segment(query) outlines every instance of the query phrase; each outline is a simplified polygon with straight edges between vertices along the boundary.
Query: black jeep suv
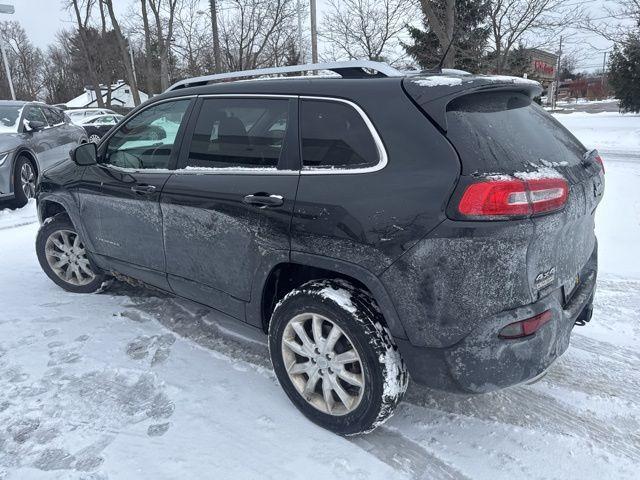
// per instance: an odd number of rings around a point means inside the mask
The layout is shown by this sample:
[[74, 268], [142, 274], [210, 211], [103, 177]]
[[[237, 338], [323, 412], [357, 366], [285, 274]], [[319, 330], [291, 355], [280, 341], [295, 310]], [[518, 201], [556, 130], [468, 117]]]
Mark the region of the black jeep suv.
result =
[[73, 160], [49, 169], [39, 181], [38, 204], [42, 225], [37, 238], [37, 255], [46, 274], [66, 291], [95, 292], [109, 275], [130, 278], [210, 307], [267, 333], [273, 367], [288, 397], [311, 420], [342, 435], [369, 431], [389, 417], [406, 390], [409, 372], [415, 382], [450, 391], [487, 392], [539, 377], [567, 348], [573, 325], [590, 320], [598, 262], [593, 213], [603, 194], [604, 172], [598, 152], [588, 152], [569, 132], [531, 100], [541, 93], [539, 84], [524, 79], [451, 73], [404, 75], [383, 64], [353, 63], [324, 66], [343, 75], [339, 78], [313, 77], [216, 82], [245, 72], [193, 79], [179, 84], [133, 111], [96, 146], [83, 144], [72, 153]]

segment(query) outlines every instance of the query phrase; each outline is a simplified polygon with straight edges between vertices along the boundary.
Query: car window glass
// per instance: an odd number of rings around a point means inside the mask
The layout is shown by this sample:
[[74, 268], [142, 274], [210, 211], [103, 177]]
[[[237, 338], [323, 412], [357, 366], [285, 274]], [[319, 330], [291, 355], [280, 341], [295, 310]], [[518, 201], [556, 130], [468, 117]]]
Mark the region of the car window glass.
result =
[[46, 126], [47, 121], [44, 115], [39, 107], [29, 106], [25, 113], [25, 119], [29, 121], [34, 121], [43, 122]]
[[334, 101], [312, 100], [303, 100], [301, 105], [300, 122], [302, 146], [303, 167], [310, 168], [362, 168], [377, 164], [379, 160], [379, 153], [371, 133], [360, 114], [350, 105]]
[[190, 100], [186, 99], [158, 104], [142, 111], [122, 125], [108, 141], [102, 162], [123, 168], [146, 169], [167, 169], [177, 134]]
[[58, 124], [64, 123], [64, 118], [62, 114], [54, 109], [50, 108], [43, 108], [42, 110], [50, 126], [60, 125]]
[[276, 168], [282, 151], [288, 123], [289, 100], [279, 99], [258, 99], [226, 98], [204, 100], [195, 128], [189, 152], [187, 167], [212, 168]]

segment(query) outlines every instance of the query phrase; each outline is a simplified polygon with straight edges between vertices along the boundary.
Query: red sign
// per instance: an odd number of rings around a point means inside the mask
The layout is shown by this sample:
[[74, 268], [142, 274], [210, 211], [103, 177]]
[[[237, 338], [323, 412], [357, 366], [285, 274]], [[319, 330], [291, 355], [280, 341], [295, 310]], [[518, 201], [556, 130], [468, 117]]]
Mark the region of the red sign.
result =
[[541, 60], [533, 60], [533, 65], [534, 71], [544, 73], [548, 75], [553, 75], [555, 71], [555, 67]]

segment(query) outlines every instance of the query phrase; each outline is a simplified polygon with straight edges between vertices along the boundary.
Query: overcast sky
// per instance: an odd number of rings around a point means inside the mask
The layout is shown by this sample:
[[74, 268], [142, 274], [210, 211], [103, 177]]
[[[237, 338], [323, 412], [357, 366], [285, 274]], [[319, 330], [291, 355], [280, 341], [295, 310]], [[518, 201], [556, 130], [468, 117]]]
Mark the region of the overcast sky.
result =
[[[71, 19], [70, 12], [64, 9], [67, 0], [0, 0], [0, 3], [15, 5], [16, 14], [11, 17], [20, 22], [33, 42], [41, 48], [46, 49], [47, 45], [54, 41], [56, 32], [64, 28], [73, 26]], [[572, 36], [568, 46], [569, 50], [581, 50], [579, 69], [593, 70], [602, 66], [603, 52], [611, 48], [611, 44], [592, 34], [579, 33]], [[582, 3], [588, 6], [595, 17], [603, 14], [602, 7], [608, 0], [584, 0]], [[117, 11], [124, 11], [134, 0], [113, 0]], [[321, 23], [323, 14], [326, 8], [326, 0], [318, 0], [319, 8], [319, 23]], [[10, 16], [2, 15], [3, 20]]]

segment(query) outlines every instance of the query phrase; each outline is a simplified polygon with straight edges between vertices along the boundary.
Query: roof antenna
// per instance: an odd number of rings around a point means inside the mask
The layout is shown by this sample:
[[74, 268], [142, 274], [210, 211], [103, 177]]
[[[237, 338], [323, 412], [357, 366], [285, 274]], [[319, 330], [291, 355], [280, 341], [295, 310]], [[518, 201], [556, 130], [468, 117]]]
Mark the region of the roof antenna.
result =
[[442, 66], [444, 62], [446, 57], [448, 54], [453, 43], [456, 39], [456, 38], [458, 30], [456, 27], [452, 33], [452, 37], [450, 41], [435, 70], [441, 72], [442, 70]]

